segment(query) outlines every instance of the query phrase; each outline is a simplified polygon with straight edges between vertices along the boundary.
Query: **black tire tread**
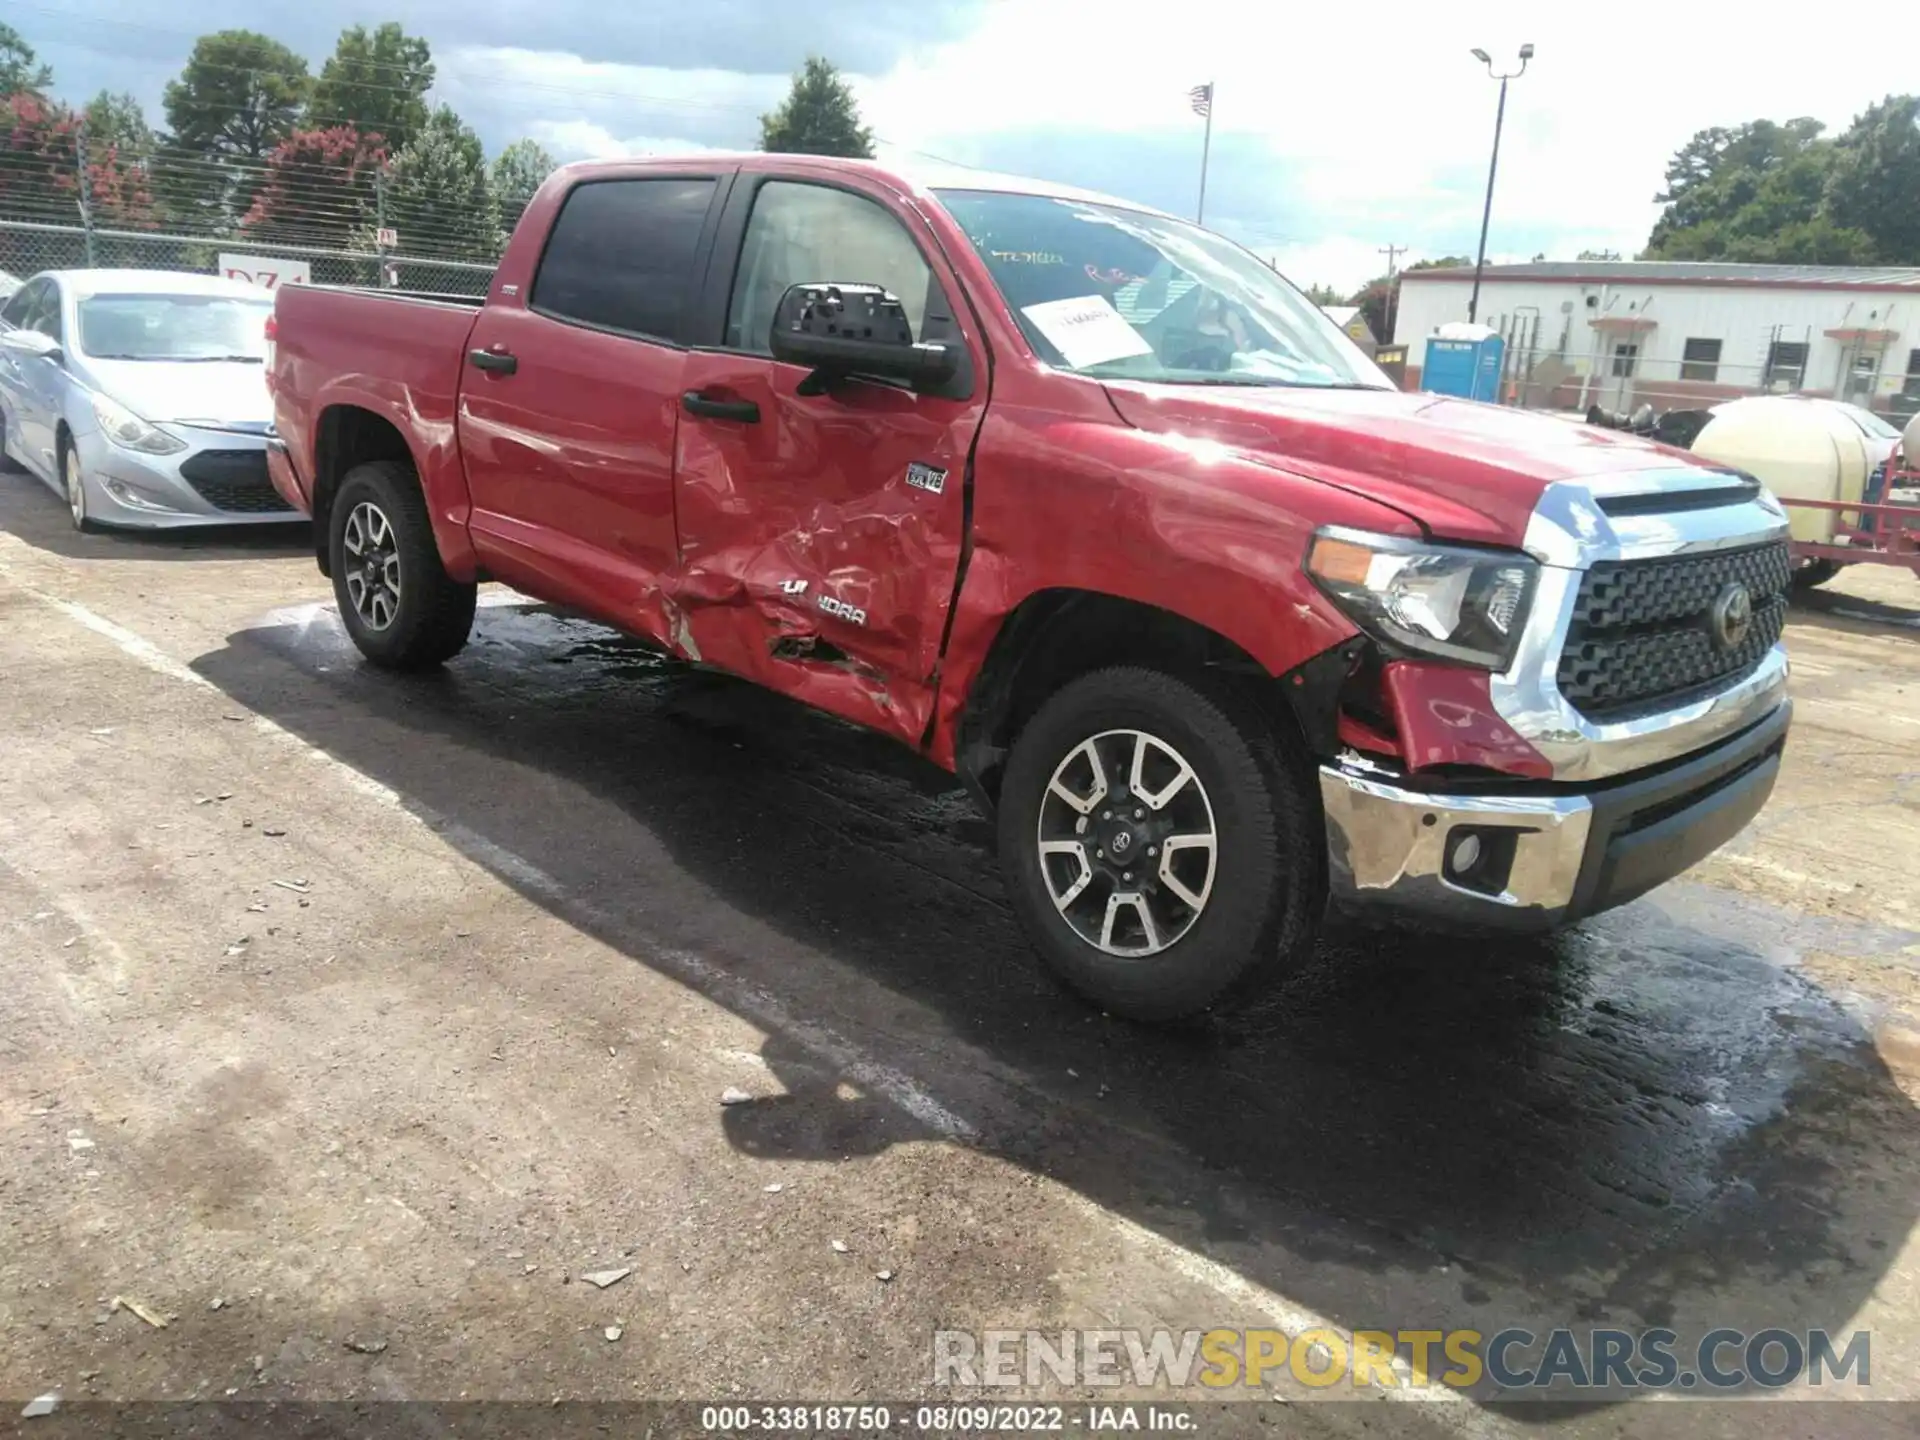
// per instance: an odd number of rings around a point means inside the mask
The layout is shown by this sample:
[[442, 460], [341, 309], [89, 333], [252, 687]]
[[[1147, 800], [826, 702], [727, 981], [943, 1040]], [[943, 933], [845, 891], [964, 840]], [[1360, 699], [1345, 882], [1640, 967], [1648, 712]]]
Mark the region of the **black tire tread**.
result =
[[[26, 467], [6, 454], [3, 445], [0, 445], [0, 473], [12, 474], [25, 473]], [[11, 416], [0, 406], [0, 435], [10, 433]]]
[[[1016, 910], [1038, 950], [1066, 983], [1116, 1014], [1149, 1022], [1180, 1021], [1208, 1011], [1250, 1010], [1311, 953], [1326, 898], [1324, 839], [1310, 770], [1282, 727], [1240, 684], [1225, 676], [1181, 676], [1139, 665], [1093, 671], [1065, 685], [1037, 710], [1015, 740], [1002, 786], [999, 840]], [[1044, 787], [1065, 746], [1054, 734], [1105, 722], [1104, 715], [1143, 710], [1164, 714], [1195, 733], [1209, 759], [1189, 754], [1191, 763], [1214, 765], [1216, 825], [1227, 800], [1251, 796], [1251, 803], [1238, 803], [1235, 867], [1244, 883], [1240, 893], [1220, 893], [1224, 872], [1215, 876], [1216, 893], [1195, 929], [1162, 955], [1140, 962], [1115, 961], [1086, 946], [1062, 926], [1038, 876], [1021, 865], [1039, 801], [1024, 802], [1021, 787]]]
[[1791, 581], [1794, 588], [1801, 591], [1811, 590], [1825, 584], [1836, 577], [1844, 567], [1837, 561], [1817, 558], [1791, 572]]
[[[470, 635], [477, 602], [477, 584], [457, 582], [446, 574], [434, 537], [426, 501], [412, 466], [405, 461], [377, 460], [358, 464], [343, 477], [332, 501], [328, 542], [336, 599], [351, 637], [370, 663], [395, 671], [416, 672], [439, 667], [463, 649]], [[402, 606], [392, 626], [385, 632], [365, 632], [358, 626], [346, 588], [340, 543], [346, 521], [363, 489], [382, 505], [394, 525], [401, 559]]]

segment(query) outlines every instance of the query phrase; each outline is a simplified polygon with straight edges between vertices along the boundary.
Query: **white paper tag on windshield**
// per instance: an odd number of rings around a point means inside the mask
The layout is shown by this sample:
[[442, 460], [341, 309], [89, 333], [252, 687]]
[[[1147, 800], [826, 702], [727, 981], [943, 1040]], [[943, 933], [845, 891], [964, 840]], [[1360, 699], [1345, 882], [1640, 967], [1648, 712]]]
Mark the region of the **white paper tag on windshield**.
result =
[[1124, 358], [1152, 354], [1152, 347], [1119, 313], [1104, 296], [1098, 294], [1025, 306], [1022, 312], [1059, 351], [1068, 365], [1078, 369]]

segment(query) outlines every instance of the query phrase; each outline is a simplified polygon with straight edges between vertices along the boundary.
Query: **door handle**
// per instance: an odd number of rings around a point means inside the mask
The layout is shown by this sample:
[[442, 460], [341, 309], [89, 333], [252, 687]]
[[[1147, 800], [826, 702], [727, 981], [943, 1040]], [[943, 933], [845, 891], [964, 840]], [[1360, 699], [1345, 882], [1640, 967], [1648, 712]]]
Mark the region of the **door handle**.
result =
[[698, 391], [686, 391], [682, 397], [682, 406], [688, 413], [702, 417], [735, 421], [745, 423], [756, 423], [761, 419], [759, 406], [754, 401], [738, 400], [723, 400], [711, 398]]
[[517, 372], [517, 357], [509, 353], [480, 349], [474, 349], [469, 352], [468, 359], [473, 366], [487, 372], [509, 375]]

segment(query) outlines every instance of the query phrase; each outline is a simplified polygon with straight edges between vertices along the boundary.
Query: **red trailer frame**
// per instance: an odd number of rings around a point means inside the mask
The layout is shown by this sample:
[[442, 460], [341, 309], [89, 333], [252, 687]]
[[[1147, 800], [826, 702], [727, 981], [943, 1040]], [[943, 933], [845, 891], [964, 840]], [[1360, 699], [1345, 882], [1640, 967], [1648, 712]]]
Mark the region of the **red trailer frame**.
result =
[[[1841, 518], [1836, 522], [1833, 543], [1793, 540], [1791, 548], [1796, 560], [1827, 560], [1842, 564], [1869, 563], [1902, 566], [1920, 577], [1920, 505], [1803, 499], [1782, 496], [1780, 501], [1788, 506], [1837, 512]], [[1890, 477], [1889, 490], [1904, 482], [1920, 485], [1920, 474], [1904, 470]], [[1866, 515], [1875, 517], [1873, 528], [1864, 528]]]

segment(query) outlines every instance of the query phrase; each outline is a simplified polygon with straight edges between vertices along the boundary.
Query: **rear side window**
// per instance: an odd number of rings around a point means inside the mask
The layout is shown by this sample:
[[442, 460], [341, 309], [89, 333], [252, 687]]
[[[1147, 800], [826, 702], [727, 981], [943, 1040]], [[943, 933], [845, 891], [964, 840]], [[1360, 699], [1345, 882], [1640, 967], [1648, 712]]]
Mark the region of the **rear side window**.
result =
[[712, 178], [675, 178], [605, 181], [582, 184], [571, 193], [553, 227], [532, 291], [531, 307], [556, 318], [672, 342], [678, 338], [681, 318], [695, 281], [693, 270], [700, 237], [716, 184]]

